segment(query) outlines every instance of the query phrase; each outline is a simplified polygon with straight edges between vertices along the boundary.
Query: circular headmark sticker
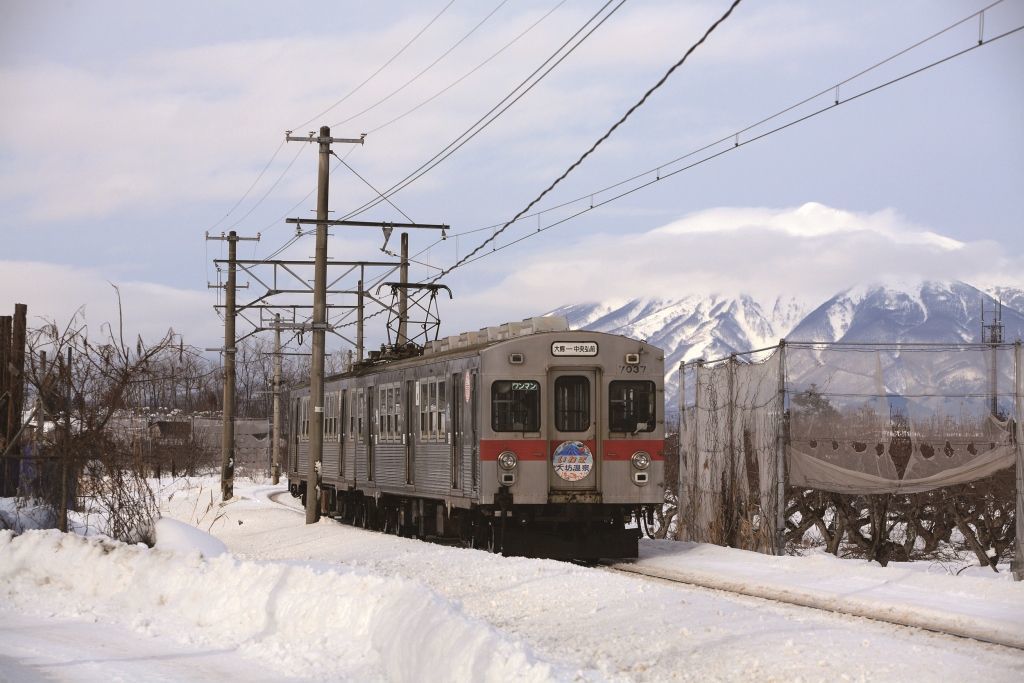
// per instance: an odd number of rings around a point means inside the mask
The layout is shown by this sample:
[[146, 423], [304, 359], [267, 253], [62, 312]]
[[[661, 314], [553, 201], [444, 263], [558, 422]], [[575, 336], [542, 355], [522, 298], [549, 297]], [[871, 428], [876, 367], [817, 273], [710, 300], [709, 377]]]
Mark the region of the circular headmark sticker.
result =
[[593, 466], [593, 457], [589, 448], [582, 441], [564, 441], [556, 448], [552, 457], [552, 465], [556, 474], [565, 481], [578, 481], [588, 476]]

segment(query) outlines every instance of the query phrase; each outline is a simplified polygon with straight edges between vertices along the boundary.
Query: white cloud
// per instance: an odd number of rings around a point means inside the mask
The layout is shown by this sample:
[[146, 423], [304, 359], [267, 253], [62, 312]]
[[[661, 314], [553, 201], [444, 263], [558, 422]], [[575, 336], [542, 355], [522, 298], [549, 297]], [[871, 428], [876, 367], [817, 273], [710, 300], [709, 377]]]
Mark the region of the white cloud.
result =
[[559, 251], [517, 259], [517, 268], [489, 286], [458, 298], [459, 318], [466, 324], [489, 324], [539, 313], [564, 304], [641, 297], [679, 298], [693, 294], [751, 294], [767, 302], [781, 293], [819, 301], [851, 285], [894, 278], [911, 279], [962, 280], [980, 285], [999, 284], [1022, 286], [1023, 258], [1007, 254], [1001, 246], [991, 241], [960, 242], [912, 224], [892, 209], [861, 214], [812, 203], [788, 209], [748, 208], [718, 208], [698, 212], [643, 233], [600, 234], [562, 243]]
[[[155, 50], [114, 65], [42, 63], [0, 69], [0, 92], [11, 94], [0, 112], [0, 199], [24, 202], [27, 218], [46, 221], [105, 217], [127, 208], [163, 209], [183, 202], [236, 200], [263, 166], [286, 127], [297, 124], [353, 88], [423, 24], [426, 14], [417, 10], [376, 31], [357, 30], [343, 36], [310, 35], [221, 43], [188, 48]], [[680, 52], [680, 32], [697, 35], [720, 10], [719, 3], [692, 6], [667, 3], [636, 9], [627, 5], [534, 91], [489, 130], [484, 144], [492, 156], [518, 168], [528, 158], [539, 168], [563, 164], [566, 150], [575, 150], [593, 135], [591, 126], [603, 126]], [[591, 10], [566, 6], [480, 72], [401, 123], [367, 139], [366, 174], [382, 184], [402, 177], [472, 123], [580, 25]], [[388, 120], [455, 80], [538, 18], [546, 7], [519, 11], [506, 8], [461, 47], [383, 107], [334, 130], [336, 134], [358, 134]], [[484, 15], [475, 7], [451, 12], [396, 62], [343, 105], [310, 125], [341, 120], [379, 100], [412, 77]], [[754, 32], [753, 15], [723, 27], [701, 58], [715, 62], [753, 59], [757, 54], [796, 54], [812, 48], [812, 42], [784, 37], [817, 21], [793, 9], [762, 16]], [[281, 153], [255, 198], [296, 154], [293, 144]], [[441, 181], [458, 182], [443, 170], [415, 186], [411, 193], [429, 193]], [[836, 40], [834, 29], [809, 31], [814, 43]], [[291, 174], [312, 176], [312, 153]], [[305, 192], [287, 182], [281, 189], [298, 198]], [[52, 134], [58, 137], [44, 145], [39, 141]]]
[[103, 323], [117, 324], [119, 317], [117, 294], [111, 284], [117, 285], [120, 291], [125, 333], [131, 340], [139, 333], [146, 340], [157, 340], [171, 328], [185, 335], [186, 342], [199, 346], [220, 346], [223, 338], [222, 324], [212, 308], [213, 298], [208, 292], [174, 288], [150, 282], [111, 280], [98, 270], [31, 261], [0, 261], [0, 289], [5, 295], [0, 315], [12, 315], [14, 302], [27, 304], [30, 326], [37, 326], [44, 318], [64, 325], [83, 306], [85, 319], [91, 329], [98, 331]]

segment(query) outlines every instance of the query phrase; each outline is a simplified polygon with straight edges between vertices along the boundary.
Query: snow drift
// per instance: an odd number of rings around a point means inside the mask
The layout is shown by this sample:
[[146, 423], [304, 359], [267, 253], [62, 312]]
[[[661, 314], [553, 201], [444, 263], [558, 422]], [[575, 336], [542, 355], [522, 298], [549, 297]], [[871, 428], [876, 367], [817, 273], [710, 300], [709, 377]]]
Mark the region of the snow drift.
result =
[[85, 538], [53, 531], [30, 531], [20, 536], [0, 531], [0, 597], [21, 611], [120, 623], [156, 637], [167, 637], [187, 643], [237, 648], [240, 653], [262, 659], [292, 675], [399, 681], [546, 681], [569, 676], [536, 658], [525, 645], [464, 614], [459, 608], [415, 580], [365, 575], [340, 566], [240, 561], [226, 554], [204, 561], [198, 553], [170, 553], [99, 538]]

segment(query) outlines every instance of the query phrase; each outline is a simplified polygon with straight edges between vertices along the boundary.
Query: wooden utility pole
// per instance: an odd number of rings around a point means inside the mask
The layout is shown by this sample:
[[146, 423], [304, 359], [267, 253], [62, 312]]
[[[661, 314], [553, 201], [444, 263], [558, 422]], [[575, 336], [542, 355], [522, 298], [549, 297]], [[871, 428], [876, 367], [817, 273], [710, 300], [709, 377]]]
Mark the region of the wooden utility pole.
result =
[[329, 207], [329, 187], [331, 143], [336, 142], [363, 144], [363, 138], [355, 139], [331, 138], [329, 126], [322, 126], [316, 139], [312, 134], [307, 138], [286, 136], [287, 141], [318, 142], [319, 148], [317, 199], [316, 240], [314, 266], [311, 379], [310, 395], [313, 407], [309, 428], [309, 469], [307, 475], [306, 506], [306, 524], [316, 523], [320, 516], [320, 492], [322, 469], [324, 402], [325, 334], [327, 328], [326, 313], [327, 265], [327, 226]]
[[229, 501], [233, 496], [234, 456], [235, 387], [236, 383], [235, 361], [236, 349], [235, 322], [236, 314], [236, 276], [237, 242], [244, 240], [258, 241], [261, 237], [239, 237], [233, 229], [227, 236], [213, 237], [207, 235], [207, 240], [226, 240], [228, 244], [227, 278], [224, 287], [225, 291], [223, 364], [224, 368], [224, 377], [222, 416], [222, 470], [221, 475], [222, 501]]
[[[403, 347], [408, 341], [408, 289], [404, 286], [399, 291], [398, 329], [396, 337], [396, 344]], [[409, 261], [409, 248], [408, 233], [401, 232], [400, 281], [402, 285], [408, 284]]]
[[274, 329], [275, 335], [273, 378], [273, 410], [272, 433], [272, 484], [277, 485], [280, 480], [280, 438], [281, 434], [280, 423], [280, 400], [282, 365], [281, 332], [281, 315], [276, 312]]

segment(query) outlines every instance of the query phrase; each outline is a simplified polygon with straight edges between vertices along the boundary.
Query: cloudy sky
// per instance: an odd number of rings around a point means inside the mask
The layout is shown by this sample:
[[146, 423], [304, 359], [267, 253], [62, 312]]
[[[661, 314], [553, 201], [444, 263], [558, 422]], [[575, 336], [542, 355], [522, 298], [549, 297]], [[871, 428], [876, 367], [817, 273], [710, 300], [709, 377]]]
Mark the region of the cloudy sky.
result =
[[[245, 258], [273, 255], [296, 234], [284, 216], [313, 216], [316, 155], [312, 144], [280, 144], [287, 129], [303, 133], [328, 124], [336, 137], [367, 135], [365, 146], [335, 146], [348, 165], [379, 190], [392, 186], [448, 145], [523, 81], [605, 4], [595, 0], [438, 0], [430, 2], [149, 2], [5, 0], [0, 15], [0, 311], [26, 301], [33, 315], [63, 319], [82, 304], [94, 323], [114, 315], [113, 282], [122, 290], [128, 326], [153, 336], [171, 325], [200, 347], [217, 344], [213, 258], [223, 257], [223, 245], [203, 238], [231, 228], [263, 239], [239, 246]], [[816, 110], [840, 101], [978, 43], [977, 17], [847, 83], [848, 78], [987, 6], [970, 0], [827, 3], [746, 0], [647, 103], [537, 207], [549, 210], [511, 226], [473, 262], [443, 278], [456, 297], [442, 308], [447, 333], [529, 316], [572, 302], [708, 292], [824, 297], [846, 286], [891, 276], [964, 279], [979, 284], [1023, 284], [1024, 30], [759, 140], [752, 138]], [[358, 217], [451, 224], [451, 236], [440, 244], [427, 230], [412, 233], [418, 280], [461, 258], [531, 201], [649, 88], [729, 5], [725, 0], [690, 2], [628, 0], [549, 74], [483, 131], [420, 180]], [[341, 260], [384, 259], [378, 230], [352, 229], [333, 235], [330, 257]], [[340, 217], [376, 197], [368, 185], [335, 161], [330, 208]], [[990, 38], [1024, 25], [1024, 1], [1006, 0], [986, 11], [982, 36]], [[292, 242], [280, 256], [305, 260], [313, 254], [312, 236]], [[751, 130], [749, 125], [821, 91], [824, 95]], [[670, 176], [611, 202], [613, 196], [663, 176]]]

